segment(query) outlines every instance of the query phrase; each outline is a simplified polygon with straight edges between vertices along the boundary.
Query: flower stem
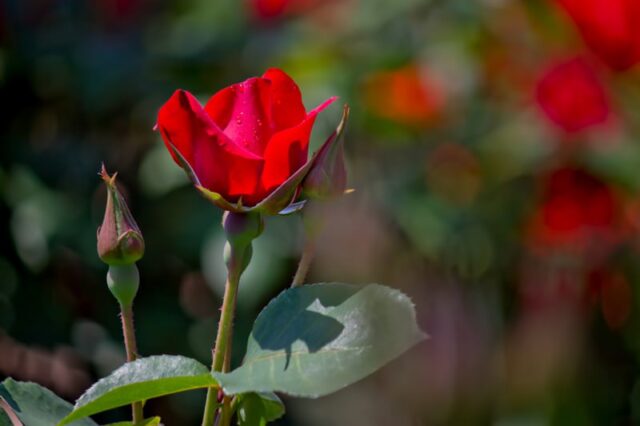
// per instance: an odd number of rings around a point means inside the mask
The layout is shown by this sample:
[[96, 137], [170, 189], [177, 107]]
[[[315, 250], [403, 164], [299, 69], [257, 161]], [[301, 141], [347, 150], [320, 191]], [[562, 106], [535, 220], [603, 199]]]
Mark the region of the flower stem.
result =
[[[233, 321], [235, 309], [239, 278], [238, 274], [230, 273], [225, 286], [225, 291], [214, 351], [212, 366], [212, 371], [222, 371], [225, 363], [225, 355], [227, 352], [231, 353], [231, 343], [233, 328]], [[202, 426], [211, 426], [213, 423], [218, 403], [217, 396], [218, 394], [217, 389], [212, 387], [208, 389]], [[221, 421], [220, 426], [225, 425]]]
[[[133, 321], [133, 314], [132, 303], [126, 305], [120, 304], [122, 326], [127, 358], [127, 362], [133, 362], [137, 357], [137, 346]], [[139, 401], [132, 403], [132, 416], [133, 424], [136, 425], [143, 421], [143, 411], [142, 402]]]
[[[213, 355], [212, 372], [229, 371], [232, 351], [233, 321], [236, 308], [236, 302], [240, 276], [250, 262], [252, 255], [252, 241], [261, 234], [263, 227], [262, 217], [258, 214], [250, 214], [226, 212], [223, 217], [222, 224], [227, 240], [224, 253], [225, 262], [228, 272], [221, 312]], [[212, 387], [208, 389], [202, 426], [212, 426], [217, 410], [219, 415], [218, 426], [229, 426], [232, 415], [230, 407], [231, 398], [225, 395], [221, 397], [222, 407], [219, 411], [218, 388]]]
[[291, 287], [296, 287], [304, 283], [305, 280], [311, 265], [311, 263], [315, 254], [315, 244], [312, 238], [308, 237], [306, 241], [304, 246], [302, 255], [292, 282]]

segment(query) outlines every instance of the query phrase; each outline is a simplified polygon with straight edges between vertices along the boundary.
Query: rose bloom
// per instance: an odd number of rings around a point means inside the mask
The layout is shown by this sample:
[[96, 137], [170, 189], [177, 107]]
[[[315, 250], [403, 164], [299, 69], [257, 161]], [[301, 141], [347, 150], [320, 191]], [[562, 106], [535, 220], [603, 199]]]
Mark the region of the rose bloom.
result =
[[567, 132], [577, 132], [597, 124], [605, 122], [610, 114], [610, 105], [607, 95], [594, 70], [583, 59], [578, 57], [557, 64], [548, 69], [538, 81], [536, 89], [536, 99], [539, 105], [549, 119]]
[[637, 27], [640, 22], [640, 2], [636, 0], [556, 0], [574, 22], [586, 44], [594, 53], [597, 57], [614, 70], [622, 71], [629, 68], [640, 61], [640, 32]]
[[[337, 98], [330, 98], [312, 111], [307, 112], [302, 102], [300, 90], [294, 81], [280, 69], [270, 69], [261, 77], [250, 78], [245, 81], [225, 88], [214, 94], [204, 107], [188, 91], [178, 90], [161, 108], [158, 115], [157, 126], [168, 149], [176, 162], [185, 169], [196, 187], [210, 200], [224, 209], [234, 211], [245, 211], [252, 208], [274, 214], [291, 203], [299, 191], [301, 183], [313, 165], [313, 159], [308, 160], [308, 144], [313, 125], [317, 115]], [[325, 144], [333, 143], [330, 137]]]

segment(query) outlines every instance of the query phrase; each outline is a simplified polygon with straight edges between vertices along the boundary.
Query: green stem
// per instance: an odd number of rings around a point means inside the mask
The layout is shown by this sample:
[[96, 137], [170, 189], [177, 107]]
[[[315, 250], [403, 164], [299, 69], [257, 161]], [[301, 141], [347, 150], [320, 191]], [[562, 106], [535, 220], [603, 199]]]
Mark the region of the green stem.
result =
[[[230, 272], [225, 288], [222, 310], [217, 334], [212, 365], [212, 371], [223, 371], [225, 360], [225, 355], [228, 350], [230, 354], [233, 322], [239, 278], [239, 274], [233, 274]], [[218, 402], [217, 393], [217, 388], [212, 387], [208, 389], [202, 426], [210, 426], [213, 424]]]
[[[240, 276], [247, 266], [252, 256], [252, 241], [261, 234], [263, 227], [262, 217], [258, 214], [250, 214], [226, 212], [223, 217], [222, 224], [227, 240], [224, 256], [228, 274], [213, 355], [212, 371], [218, 372], [229, 371], [232, 351], [233, 323]], [[223, 395], [215, 386], [208, 389], [203, 418], [201, 426], [213, 426], [217, 411], [219, 415], [218, 426], [228, 426], [231, 420], [230, 397]], [[218, 410], [221, 401], [222, 409]]]
[[311, 263], [315, 254], [315, 246], [314, 242], [310, 236], [308, 236], [306, 241], [300, 261], [292, 282], [291, 287], [296, 287], [304, 283], [305, 280], [311, 265]]
[[231, 408], [231, 399], [233, 399], [229, 396], [225, 395], [223, 398], [223, 405], [221, 410], [220, 425], [221, 426], [229, 426], [231, 422], [232, 413]]
[[[134, 361], [137, 357], [137, 347], [133, 319], [133, 314], [132, 303], [126, 305], [120, 304], [122, 325], [127, 358], [128, 363]], [[133, 424], [136, 425], [143, 421], [143, 409], [142, 402], [139, 401], [132, 403], [132, 416]]]

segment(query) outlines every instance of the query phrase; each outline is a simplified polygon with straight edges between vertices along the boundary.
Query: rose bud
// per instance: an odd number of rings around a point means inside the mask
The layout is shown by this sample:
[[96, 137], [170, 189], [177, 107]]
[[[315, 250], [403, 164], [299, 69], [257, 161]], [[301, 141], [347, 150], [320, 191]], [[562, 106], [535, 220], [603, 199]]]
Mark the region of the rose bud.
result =
[[344, 161], [344, 147], [342, 135], [349, 113], [349, 108], [345, 104], [342, 118], [338, 127], [318, 152], [313, 165], [309, 173], [306, 177], [303, 183], [303, 191], [309, 198], [322, 199], [329, 198], [343, 194], [346, 190], [347, 176]]
[[98, 254], [102, 261], [110, 265], [123, 265], [132, 264], [143, 256], [145, 247], [143, 236], [128, 207], [115, 182], [117, 173], [110, 177], [103, 164], [100, 174], [107, 188], [107, 200], [105, 213], [102, 225], [98, 228], [97, 243]]
[[265, 74], [225, 88], [213, 95], [204, 107], [188, 92], [179, 90], [162, 106], [158, 114], [157, 127], [175, 162], [185, 170], [195, 187], [209, 200], [223, 209], [238, 213], [253, 211], [268, 214], [277, 214], [292, 204], [300, 191], [300, 186], [314, 163], [314, 158], [308, 159], [308, 148], [311, 131], [317, 115], [337, 98], [330, 98], [312, 111], [306, 112], [299, 88], [289, 76], [279, 69], [270, 69]]

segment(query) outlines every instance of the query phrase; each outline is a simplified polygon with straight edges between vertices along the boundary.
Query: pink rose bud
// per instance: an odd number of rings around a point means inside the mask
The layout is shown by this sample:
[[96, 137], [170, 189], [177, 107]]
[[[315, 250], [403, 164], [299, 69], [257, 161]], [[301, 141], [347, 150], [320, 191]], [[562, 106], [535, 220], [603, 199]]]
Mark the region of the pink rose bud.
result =
[[303, 182], [303, 191], [309, 198], [324, 199], [340, 195], [346, 191], [347, 178], [344, 160], [344, 151], [342, 134], [349, 114], [349, 108], [345, 104], [341, 121], [336, 130], [323, 145], [317, 153], [310, 171]]
[[98, 254], [102, 261], [110, 265], [123, 265], [132, 264], [137, 261], [143, 256], [145, 247], [143, 236], [126, 203], [115, 183], [117, 172], [110, 177], [103, 164], [100, 175], [106, 184], [108, 196], [105, 213], [102, 225], [98, 228], [97, 243]]

